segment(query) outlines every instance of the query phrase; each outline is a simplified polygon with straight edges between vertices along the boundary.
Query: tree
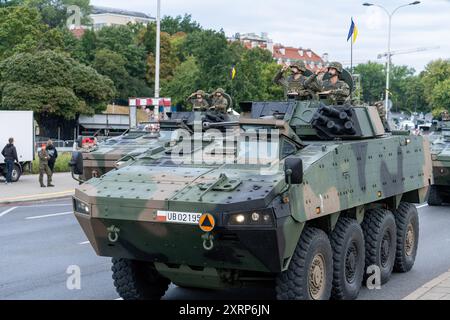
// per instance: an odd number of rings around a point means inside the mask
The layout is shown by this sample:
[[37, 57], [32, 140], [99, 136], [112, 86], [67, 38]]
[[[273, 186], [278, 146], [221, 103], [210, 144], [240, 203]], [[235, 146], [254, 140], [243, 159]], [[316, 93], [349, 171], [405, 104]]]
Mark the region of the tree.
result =
[[[449, 111], [450, 102], [448, 94], [448, 79], [450, 79], [450, 59], [443, 60], [442, 58], [429, 63], [421, 74], [421, 81], [423, 85], [425, 99], [431, 106], [433, 115], [438, 116], [446, 107]], [[444, 91], [447, 90], [447, 93]]]
[[231, 85], [231, 92], [236, 102], [254, 100], [272, 100], [279, 97], [279, 93], [284, 91], [281, 88], [278, 92], [277, 88], [273, 82], [273, 77], [278, 68], [272, 57], [271, 53], [267, 50], [259, 48], [255, 48], [250, 50], [244, 49], [241, 60], [236, 65], [236, 76]]
[[433, 89], [430, 100], [433, 107], [433, 114], [436, 118], [445, 110], [450, 111], [450, 78], [448, 78], [436, 84]]
[[357, 65], [354, 69], [354, 73], [361, 75], [361, 84], [363, 95], [363, 101], [372, 104], [383, 99], [383, 97], [385, 90], [385, 77], [384, 68], [382, 64], [377, 63], [368, 61], [370, 62], [365, 64], [361, 64]]
[[0, 59], [10, 56], [15, 53], [26, 51], [31, 52], [37, 47], [43, 35], [47, 30], [46, 26], [41, 23], [41, 17], [38, 11], [35, 9], [19, 6], [21, 7], [12, 7], [0, 8]]
[[77, 5], [81, 10], [82, 18], [83, 18], [81, 22], [84, 24], [88, 24], [89, 20], [88, 17], [91, 11], [90, 2], [89, 0], [23, 0], [24, 4], [25, 5], [31, 8], [34, 8], [38, 10], [42, 17], [42, 21], [50, 27], [53, 28], [58, 27], [62, 27], [66, 25], [67, 20], [71, 14], [67, 12], [67, 8], [71, 5]]
[[174, 18], [170, 16], [164, 16], [161, 22], [161, 31], [170, 34], [168, 35], [173, 35], [179, 32], [190, 33], [201, 30], [200, 24], [193, 20], [191, 14], [185, 14], [182, 18], [181, 14]]
[[230, 80], [230, 71], [233, 64], [230, 48], [224, 33], [211, 30], [204, 30], [200, 31], [196, 31], [187, 35], [186, 39], [183, 45], [183, 51], [186, 57], [192, 55], [196, 58], [201, 74], [199, 86], [205, 90], [209, 91], [226, 85]]
[[[166, 33], [161, 33], [161, 44], [160, 51], [161, 49], [160, 66], [160, 79], [163, 81], [169, 81], [173, 76], [176, 66], [180, 63], [172, 47], [170, 36]], [[152, 83], [155, 75], [155, 56], [152, 52], [148, 54], [147, 63], [147, 72], [146, 77], [148, 83]]]
[[32, 54], [28, 53], [18, 53], [0, 63], [0, 95], [2, 108], [13, 110], [33, 110], [39, 115], [47, 114], [64, 117], [66, 119], [75, 119], [79, 113], [90, 114], [104, 110], [114, 95], [114, 89], [112, 81], [108, 78], [100, 75], [93, 69], [79, 63], [63, 54], [52, 51], [43, 51]]
[[191, 56], [182, 63], [176, 67], [174, 72], [174, 76], [171, 80], [163, 84], [161, 93], [165, 96], [172, 97], [172, 102], [176, 105], [182, 105], [185, 103], [185, 99], [192, 93], [200, 88], [199, 86], [200, 78], [201, 74], [197, 63], [195, 57]]

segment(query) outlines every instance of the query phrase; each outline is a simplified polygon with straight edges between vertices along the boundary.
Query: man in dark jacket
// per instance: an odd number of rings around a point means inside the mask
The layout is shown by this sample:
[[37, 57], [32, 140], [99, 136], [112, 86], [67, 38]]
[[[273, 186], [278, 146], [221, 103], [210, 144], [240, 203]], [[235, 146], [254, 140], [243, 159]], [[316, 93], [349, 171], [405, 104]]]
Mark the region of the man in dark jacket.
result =
[[13, 138], [9, 138], [8, 144], [3, 148], [2, 153], [3, 157], [5, 158], [5, 162], [7, 171], [6, 180], [5, 184], [10, 184], [12, 181], [12, 174], [14, 163], [14, 161], [19, 162], [16, 149], [14, 145], [14, 140]]
[[49, 156], [48, 163], [48, 165], [53, 174], [54, 170], [54, 168], [56, 160], [58, 156], [58, 154], [57, 150], [53, 144], [53, 142], [52, 140], [48, 140], [46, 149]]

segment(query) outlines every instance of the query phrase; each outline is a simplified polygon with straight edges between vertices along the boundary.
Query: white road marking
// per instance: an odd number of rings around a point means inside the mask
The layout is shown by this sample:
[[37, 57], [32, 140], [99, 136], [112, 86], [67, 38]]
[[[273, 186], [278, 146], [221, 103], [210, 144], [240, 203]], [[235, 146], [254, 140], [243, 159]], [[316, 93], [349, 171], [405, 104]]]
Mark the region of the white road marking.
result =
[[6, 210], [0, 213], [0, 217], [2, 217], [7, 214], [11, 212], [17, 208], [18, 207], [13, 207], [11, 208]]
[[25, 206], [21, 206], [21, 208], [32, 208], [49, 207], [53, 207], [66, 206], [70, 206], [71, 208], [72, 204], [52, 204], [50, 205], [33, 205]]
[[424, 204], [419, 206], [415, 207], [418, 209], [420, 209], [428, 206], [428, 204]]
[[91, 243], [89, 242], [91, 241], [87, 241], [79, 243], [79, 245], [83, 245]]
[[51, 214], [44, 215], [38, 216], [33, 216], [25, 218], [26, 220], [37, 219], [50, 217], [66, 215], [73, 214], [73, 213], [71, 210], [70, 212], [66, 212]]

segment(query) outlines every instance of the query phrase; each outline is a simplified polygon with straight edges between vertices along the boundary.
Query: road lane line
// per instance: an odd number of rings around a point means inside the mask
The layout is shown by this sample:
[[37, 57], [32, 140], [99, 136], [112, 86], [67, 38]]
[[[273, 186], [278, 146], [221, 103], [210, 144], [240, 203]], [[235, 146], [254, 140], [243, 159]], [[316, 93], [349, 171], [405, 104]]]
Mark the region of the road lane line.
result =
[[91, 241], [87, 241], [79, 243], [79, 245], [83, 245], [91, 243], [89, 242]]
[[49, 193], [45, 193], [29, 195], [5, 198], [0, 198], [0, 202], [5, 202], [17, 200], [21, 200], [25, 201], [28, 199], [32, 199], [36, 198], [36, 202], [37, 201], [47, 198], [50, 198], [54, 196], [61, 196], [66, 195], [68, 196], [73, 194], [75, 190], [71, 189], [73, 190], [68, 190], [57, 192]]
[[6, 210], [0, 213], [0, 217], [2, 217], [7, 214], [11, 212], [17, 208], [18, 207], [13, 207], [11, 208]]
[[33, 216], [25, 218], [27, 220], [37, 219], [50, 217], [66, 215], [73, 214], [73, 213], [71, 210], [70, 212], [66, 212], [51, 214], [44, 215], [38, 216]]
[[424, 204], [419, 206], [415, 207], [418, 209], [420, 209], [428, 206], [428, 204]]
[[33, 205], [25, 206], [21, 206], [21, 208], [34, 208], [47, 207], [51, 207], [68, 206], [72, 206], [71, 202], [70, 204], [60, 204], [44, 205]]

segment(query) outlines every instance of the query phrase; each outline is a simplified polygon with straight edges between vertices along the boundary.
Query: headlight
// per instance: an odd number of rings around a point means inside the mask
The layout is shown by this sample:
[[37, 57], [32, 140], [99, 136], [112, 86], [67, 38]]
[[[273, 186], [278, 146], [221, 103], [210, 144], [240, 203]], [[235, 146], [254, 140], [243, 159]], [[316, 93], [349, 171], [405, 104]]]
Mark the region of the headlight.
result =
[[73, 203], [74, 211], [79, 213], [89, 215], [90, 213], [90, 206], [87, 204], [77, 199], [73, 199]]
[[125, 164], [127, 162], [125, 161], [118, 161], [117, 163], [116, 161], [115, 167], [118, 168]]
[[273, 213], [271, 209], [266, 209], [262, 210], [259, 210], [241, 213], [228, 214], [226, 220], [226, 224], [230, 226], [260, 226], [273, 227], [275, 224]]

